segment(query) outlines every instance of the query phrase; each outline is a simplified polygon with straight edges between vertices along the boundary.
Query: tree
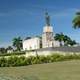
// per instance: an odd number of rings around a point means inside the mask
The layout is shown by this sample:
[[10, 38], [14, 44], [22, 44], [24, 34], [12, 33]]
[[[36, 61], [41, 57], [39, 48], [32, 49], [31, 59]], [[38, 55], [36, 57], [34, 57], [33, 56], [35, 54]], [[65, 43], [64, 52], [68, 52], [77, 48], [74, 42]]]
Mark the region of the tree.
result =
[[68, 45], [72, 46], [76, 44], [77, 44], [75, 40], [73, 40], [69, 37], [68, 36], [63, 34], [64, 33], [59, 33], [61, 34], [56, 34], [54, 38], [54, 39], [59, 41], [60, 42], [60, 46], [62, 46], [62, 41], [64, 44], [64, 46], [68, 46]]
[[68, 43], [71, 47], [72, 46], [76, 44], [77, 44], [75, 40], [69, 40]]
[[64, 45], [67, 46], [68, 46], [70, 41], [71, 41], [71, 38], [66, 35], [64, 35], [64, 39], [63, 42], [64, 40]]
[[19, 52], [22, 48], [22, 41], [21, 37], [17, 37], [19, 38], [14, 38], [13, 41], [13, 45]]
[[62, 46], [62, 41], [64, 41], [64, 37], [63, 33], [59, 33], [61, 34], [56, 34], [54, 38], [54, 39], [59, 41], [60, 42], [60, 46]]
[[31, 37], [26, 37], [25, 40], [31, 39]]
[[5, 49], [8, 50], [12, 50], [14, 49], [10, 46], [9, 46]]
[[73, 24], [73, 28], [76, 28], [74, 29], [79, 28], [80, 28], [80, 12], [77, 12], [75, 17], [72, 22]]
[[1, 48], [0, 49], [0, 53], [6, 53], [7, 52], [5, 48], [3, 47]]

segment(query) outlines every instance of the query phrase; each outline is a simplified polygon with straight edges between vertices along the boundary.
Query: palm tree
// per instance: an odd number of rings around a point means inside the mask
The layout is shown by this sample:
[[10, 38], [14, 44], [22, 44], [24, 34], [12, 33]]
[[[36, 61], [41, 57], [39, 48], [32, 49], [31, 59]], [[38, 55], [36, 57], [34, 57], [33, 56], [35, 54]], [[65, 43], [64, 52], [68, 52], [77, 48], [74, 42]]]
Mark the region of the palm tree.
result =
[[60, 42], [60, 46], [62, 46], [62, 41], [64, 41], [64, 37], [63, 33], [59, 33], [61, 34], [56, 34], [54, 38], [54, 39], [59, 41]]
[[73, 28], [76, 28], [74, 29], [79, 28], [80, 28], [80, 12], [78, 12], [77, 11], [76, 16], [73, 20], [72, 22], [73, 24]]
[[22, 41], [21, 37], [17, 37], [19, 38], [14, 38], [13, 41], [13, 45], [19, 52], [22, 48]]

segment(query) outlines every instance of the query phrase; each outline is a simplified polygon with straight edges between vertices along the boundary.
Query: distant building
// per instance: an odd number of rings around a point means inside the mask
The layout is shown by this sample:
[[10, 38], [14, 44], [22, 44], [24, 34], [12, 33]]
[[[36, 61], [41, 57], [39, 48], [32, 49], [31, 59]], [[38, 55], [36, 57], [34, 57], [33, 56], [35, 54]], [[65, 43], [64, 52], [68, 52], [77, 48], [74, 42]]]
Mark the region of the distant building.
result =
[[60, 45], [60, 43], [59, 42], [54, 40], [54, 37], [53, 28], [50, 24], [50, 17], [46, 11], [45, 17], [46, 23], [47, 24], [43, 27], [43, 31], [41, 39], [40, 37], [33, 37], [29, 39], [23, 41], [23, 50], [33, 50], [42, 48], [53, 47], [59, 47]]
[[38, 37], [34, 37], [30, 39], [28, 39], [23, 41], [23, 50], [30, 50], [39, 49], [40, 47], [40, 38]]
[[13, 53], [13, 50], [7, 50], [7, 53]]
[[7, 50], [6, 48], [7, 52], [8, 53], [13, 53], [14, 49], [10, 46], [8, 46]]

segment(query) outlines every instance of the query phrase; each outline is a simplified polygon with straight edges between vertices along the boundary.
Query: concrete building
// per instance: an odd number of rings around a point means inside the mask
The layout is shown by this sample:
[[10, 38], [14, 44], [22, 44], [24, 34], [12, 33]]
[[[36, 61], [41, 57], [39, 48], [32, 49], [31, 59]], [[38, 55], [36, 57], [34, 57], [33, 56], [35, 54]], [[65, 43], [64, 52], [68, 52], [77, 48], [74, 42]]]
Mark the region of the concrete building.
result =
[[39, 49], [40, 47], [40, 38], [38, 37], [34, 37], [30, 39], [28, 39], [23, 41], [23, 50], [30, 50]]

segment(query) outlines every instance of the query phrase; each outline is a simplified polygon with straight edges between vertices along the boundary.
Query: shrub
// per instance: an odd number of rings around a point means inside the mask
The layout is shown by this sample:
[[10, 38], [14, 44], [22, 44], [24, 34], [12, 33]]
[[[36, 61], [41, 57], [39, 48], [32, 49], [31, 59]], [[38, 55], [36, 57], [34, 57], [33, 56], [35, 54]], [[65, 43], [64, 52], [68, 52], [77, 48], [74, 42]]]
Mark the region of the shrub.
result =
[[6, 64], [7, 60], [7, 59], [3, 57], [1, 58], [0, 59], [0, 67], [4, 67], [7, 66], [7, 62]]
[[19, 52], [7, 53], [2, 54], [4, 53], [0, 53], [0, 56], [11, 56], [20, 55], [24, 55], [26, 53], [23, 51], [21, 52]]
[[53, 55], [43, 56], [37, 56], [39, 57], [35, 56], [26, 57], [22, 56], [21, 57], [15, 56], [5, 57], [1, 57], [0, 60], [0, 67], [9, 67], [14, 66], [12, 67], [18, 66], [22, 66], [35, 64], [48, 63], [60, 61], [63, 61], [76, 59], [80, 59], [80, 53], [79, 55], [77, 54], [69, 54], [65, 55], [55, 54], [51, 54]]

